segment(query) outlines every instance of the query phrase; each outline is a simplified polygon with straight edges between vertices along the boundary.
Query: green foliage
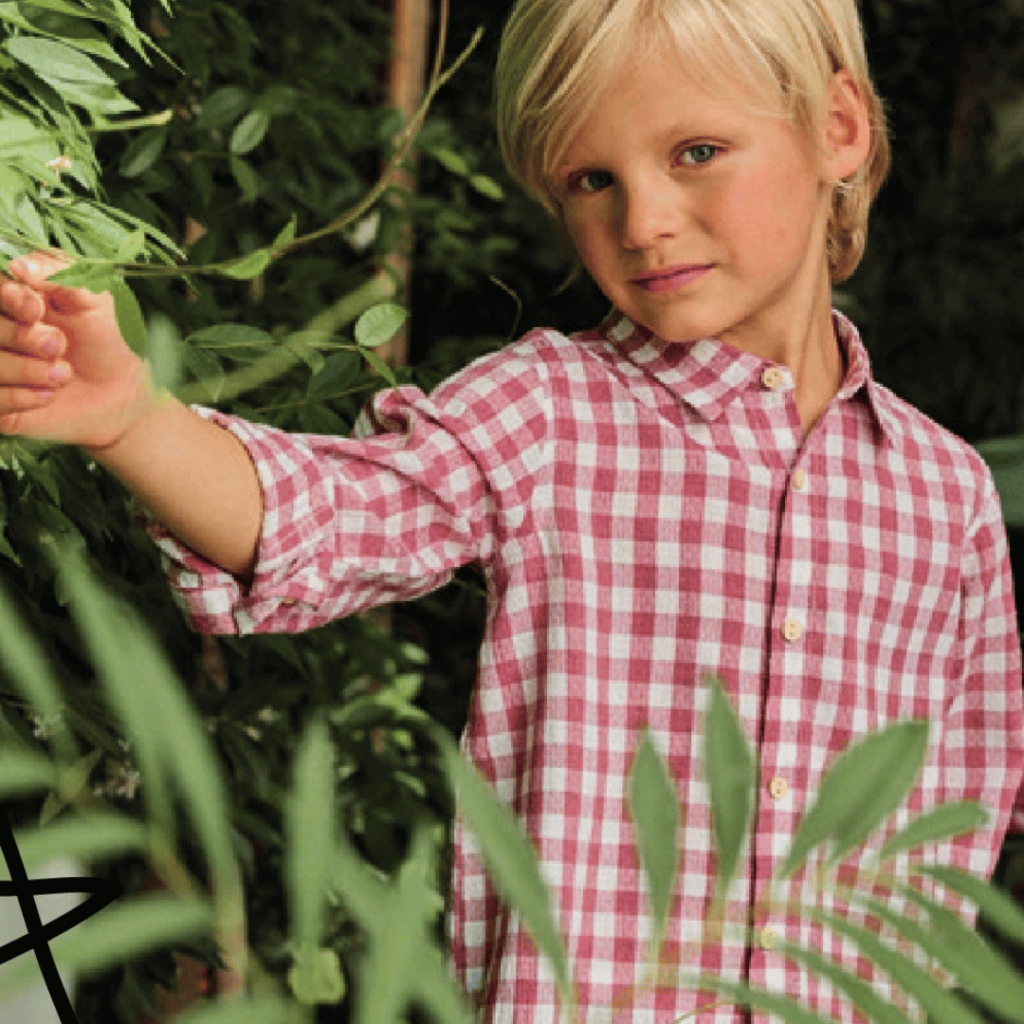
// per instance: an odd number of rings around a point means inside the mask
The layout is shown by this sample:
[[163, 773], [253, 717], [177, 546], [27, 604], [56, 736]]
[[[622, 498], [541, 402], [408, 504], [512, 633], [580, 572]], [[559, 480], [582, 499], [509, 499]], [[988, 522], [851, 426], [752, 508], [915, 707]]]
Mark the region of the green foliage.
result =
[[[572, 975], [533, 850], [521, 827], [442, 730], [407, 700], [414, 688], [403, 684], [308, 720], [294, 755], [282, 854], [291, 927], [287, 977], [273, 981], [233, 945], [242, 864], [223, 834], [230, 812], [221, 803], [228, 783], [209, 734], [186, 707], [185, 692], [138, 616], [99, 587], [79, 556], [65, 546], [57, 551], [73, 614], [89, 643], [103, 696], [128, 720], [127, 734], [169, 802], [199, 820], [196, 845], [210, 869], [203, 882], [192, 874], [168, 807], [150, 795], [151, 775], [145, 775], [146, 809], [142, 819], [80, 791], [54, 822], [21, 831], [17, 838], [29, 868], [58, 852], [85, 860], [143, 850], [165, 875], [168, 892], [127, 897], [53, 943], [58, 963], [87, 976], [161, 945], [213, 934], [247, 979], [254, 996], [224, 1001], [183, 1018], [189, 1024], [302, 1020], [302, 1007], [340, 1001], [347, 991], [349, 973], [357, 979], [356, 1024], [398, 1024], [412, 1005], [445, 1024], [470, 1023], [474, 1017], [450, 977], [435, 926], [443, 905], [437, 889], [438, 857], [445, 840], [441, 821], [419, 818], [407, 857], [389, 874], [373, 869], [353, 846], [338, 800], [340, 738], [383, 713], [394, 715], [404, 730], [436, 746], [464, 816], [501, 894], [521, 915], [555, 971], [572, 1018]], [[977, 904], [991, 924], [1016, 939], [1024, 938], [1024, 912], [990, 885], [957, 869], [927, 863], [920, 850], [981, 823], [981, 808], [964, 806], [923, 813], [903, 828], [895, 845], [915, 854], [896, 874], [886, 868], [896, 847], [883, 846], [876, 874], [852, 888], [839, 882], [838, 857], [887, 825], [915, 784], [925, 758], [926, 726], [908, 721], [867, 736], [837, 757], [795, 835], [790, 853], [769, 890], [763, 909], [802, 915], [847, 938], [941, 1024], [982, 1024], [983, 1016], [905, 951], [907, 943], [933, 960], [972, 998], [1007, 1022], [1024, 1024], [1024, 977], [921, 883], [933, 879]], [[676, 873], [678, 804], [675, 786], [649, 737], [641, 736], [629, 782], [637, 843], [656, 922], [652, 980], [711, 991], [794, 1024], [828, 1024], [823, 1018], [788, 998], [670, 966], [660, 956]], [[778, 951], [835, 984], [867, 1017], [882, 1024], [905, 1024], [908, 1018], [859, 979], [811, 948], [783, 945]], [[704, 734], [708, 775], [730, 762], [750, 763], [750, 745], [720, 683], [715, 681]], [[49, 787], [74, 765], [54, 749], [47, 755], [30, 752], [21, 741], [7, 741], [0, 750], [0, 792]], [[817, 891], [797, 907], [785, 890], [785, 878], [821, 842], [835, 843], [826, 865], [815, 877]], [[365, 952], [346, 966], [326, 940], [329, 919], [341, 904], [365, 934]], [[710, 786], [712, 819], [744, 822], [739, 842], [746, 843], [750, 806], [747, 775], [742, 785]], [[37, 977], [37, 966], [26, 956], [6, 976], [0, 1000]], [[719, 892], [727, 885], [737, 840], [727, 829], [718, 845]], [[824, 907], [829, 894], [867, 911], [888, 933]], [[143, 695], [164, 728], [156, 729], [133, 706]], [[19, 626], [7, 605], [0, 608], [0, 632]], [[894, 780], [879, 794], [879, 762]], [[185, 739], [177, 756], [168, 749], [171, 734]], [[124, 697], [130, 676], [136, 697]]]
[[637, 847], [641, 865], [649, 882], [651, 910], [655, 925], [655, 943], [661, 943], [671, 910], [679, 859], [678, 836], [680, 821], [678, 796], [670, 776], [650, 737], [645, 735], [636, 754], [630, 778], [629, 796], [631, 813], [636, 826]]
[[[92, 288], [113, 287], [125, 336], [149, 358], [158, 382], [185, 397], [289, 429], [343, 434], [372, 391], [409, 380], [426, 385], [537, 321], [572, 330], [600, 318], [605, 302], [582, 281], [558, 291], [570, 264], [553, 232], [509, 185], [491, 137], [488, 85], [504, 4], [457, 4], [451, 34], [457, 53], [483, 20], [489, 31], [477, 60], [461, 69], [458, 89], [440, 93], [418, 138], [418, 191], [378, 185], [382, 168], [408, 140], [382, 92], [387, 19], [372, 1], [182, 0], [134, 4], [135, 24], [119, 0], [38, 0], [0, 6], [0, 258], [46, 243], [84, 258], [65, 275]], [[442, 761], [415, 705], [432, 686], [439, 714], [464, 699], [453, 682], [453, 636], [461, 630], [439, 598], [396, 616], [397, 636], [370, 619], [349, 620], [307, 635], [199, 642], [184, 626], [124, 493], [77, 452], [0, 439], [0, 579], [10, 597], [0, 604], [0, 794], [45, 833], [137, 888], [146, 865], [185, 901], [215, 892], [205, 911], [237, 961], [246, 944], [230, 930], [244, 906], [254, 999], [194, 1013], [189, 1024], [293, 1020], [295, 1009], [332, 997], [365, 969], [386, 991], [357, 1010], [374, 1023], [410, 1003], [433, 1006], [445, 1021], [464, 1019], [433, 940], [443, 884], [434, 867], [451, 807], [442, 762], [470, 793], [482, 835], [518, 835], [449, 748]], [[971, 439], [1021, 431], [1020, 114], [1023, 11], [1009, 0], [929, 5], [910, 0], [871, 0], [863, 5], [876, 68], [896, 126], [897, 171], [878, 208], [866, 265], [839, 296], [864, 328], [880, 378]], [[297, 737], [320, 712], [319, 752], [330, 735], [336, 849], [323, 869], [336, 883], [316, 893], [291, 874], [297, 809], [326, 796], [294, 789]], [[720, 697], [715, 698], [705, 753], [723, 890], [745, 835], [752, 760]], [[673, 896], [675, 788], [650, 746], [637, 748], [632, 801], [658, 938]], [[47, 553], [55, 538], [88, 555], [111, 593], [96, 600], [120, 628], [84, 642], [69, 608], [93, 592], [86, 577], [59, 574]], [[102, 1019], [133, 1017], [161, 972], [157, 955], [113, 973], [86, 994]], [[536, 872], [520, 834], [502, 875], [571, 985]], [[887, 857], [977, 825], [977, 807], [940, 808], [889, 840]], [[843, 787], [844, 814], [819, 813], [815, 841], [849, 847], [877, 794]], [[190, 743], [193, 773], [143, 719], [140, 679], [171, 693], [164, 706]], [[372, 350], [403, 318], [396, 304], [412, 305], [415, 369], [389, 369]], [[1017, 522], [1015, 442], [987, 448], [1011, 523]], [[409, 297], [380, 266], [406, 239], [415, 226], [417, 277]], [[984, 886], [970, 897], [1019, 942], [1023, 934], [1014, 902]], [[791, 953], [868, 1007], [869, 995], [807, 949]], [[113, 661], [126, 604], [148, 623], [151, 638], [128, 641]], [[211, 949], [185, 942], [190, 903], [163, 936], [214, 961]], [[778, 998], [739, 990], [721, 994], [773, 1011]], [[477, 608], [473, 585], [464, 582], [449, 607]], [[398, 978], [409, 963], [430, 966], [416, 983]], [[440, 615], [447, 628], [432, 631], [418, 616]], [[940, 879], [954, 891], [971, 887], [973, 879]], [[31, 636], [47, 637], [47, 658]]]
[[[0, 257], [52, 245], [80, 258], [59, 276], [68, 284], [113, 290], [122, 331], [151, 364], [155, 381], [184, 397], [293, 429], [344, 434], [371, 393], [411, 378], [411, 371], [393, 369], [375, 352], [406, 318], [393, 276], [379, 269], [416, 212], [382, 175], [389, 162], [402, 163], [414, 139], [386, 106], [377, 67], [386, 59], [386, 20], [371, 0], [346, 0], [345, 4], [180, 1], [136, 5], [135, 16], [160, 45], [150, 43], [117, 0], [0, 4]], [[297, 729], [311, 708], [353, 710], [331, 728], [337, 756], [336, 814], [371, 870], [394, 871], [405, 859], [417, 819], [450, 815], [447, 793], [425, 744], [397, 728], [393, 692], [414, 697], [427, 666], [418, 648], [388, 634], [372, 620], [355, 619], [303, 636], [201, 642], [190, 633], [167, 591], [156, 555], [122, 489], [77, 452], [7, 438], [0, 441], [0, 577], [20, 625], [5, 636], [0, 682], [0, 742], [14, 741], [4, 798], [19, 797], [14, 817], [56, 824], [75, 807], [99, 805], [160, 823], [160, 842], [128, 842], [104, 820], [92, 843], [73, 847], [136, 891], [147, 867], [166, 883], [177, 874], [174, 846], [204, 884], [231, 872], [231, 898], [217, 918], [248, 922], [248, 935], [231, 935], [280, 986], [291, 976], [307, 996], [332, 995], [366, 940], [356, 919], [338, 903], [324, 911], [322, 944], [310, 958], [290, 948], [292, 930], [283, 909], [286, 794]], [[46, 552], [54, 538], [71, 544], [102, 568], [109, 587], [149, 622], [167, 671], [189, 681], [189, 701], [154, 712], [127, 658], [115, 664], [116, 697], [107, 694], [89, 665], [110, 653], [94, 649], [102, 630], [86, 643], [67, 611], [74, 579], [59, 575]], [[163, 951], [88, 985], [82, 999], [98, 1015], [129, 1019], [150, 1006], [153, 978], [167, 979]], [[465, 240], [451, 273], [487, 269]], [[178, 786], [177, 771], [208, 775], [208, 786]], [[29, 640], [35, 631], [49, 637], [49, 660]], [[52, 764], [33, 757], [43, 750], [60, 757], [55, 785]]]

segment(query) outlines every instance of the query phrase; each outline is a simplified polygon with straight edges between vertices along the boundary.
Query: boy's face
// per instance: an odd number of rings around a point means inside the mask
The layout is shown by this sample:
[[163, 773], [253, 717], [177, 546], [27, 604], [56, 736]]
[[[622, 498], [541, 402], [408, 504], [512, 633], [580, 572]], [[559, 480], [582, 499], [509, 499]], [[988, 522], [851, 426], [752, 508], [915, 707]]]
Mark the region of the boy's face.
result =
[[752, 353], [789, 350], [794, 331], [807, 332], [831, 307], [825, 241], [832, 191], [824, 175], [844, 176], [856, 168], [831, 167], [806, 136], [782, 117], [766, 111], [763, 97], [745, 97], [738, 87], [716, 90], [713, 82], [696, 83], [670, 55], [626, 65], [573, 138], [557, 173], [563, 219], [584, 264], [605, 295], [625, 314], [667, 341], [691, 341], [711, 336]]

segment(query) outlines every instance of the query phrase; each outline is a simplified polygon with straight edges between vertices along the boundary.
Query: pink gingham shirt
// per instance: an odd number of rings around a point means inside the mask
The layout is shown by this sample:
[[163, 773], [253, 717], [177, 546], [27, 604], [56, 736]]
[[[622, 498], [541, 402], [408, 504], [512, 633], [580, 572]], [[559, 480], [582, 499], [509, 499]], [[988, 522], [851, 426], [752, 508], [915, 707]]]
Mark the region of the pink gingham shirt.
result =
[[[599, 330], [568, 337], [543, 329], [469, 367], [427, 397], [414, 388], [381, 392], [354, 439], [292, 435], [207, 412], [246, 444], [264, 487], [265, 515], [255, 582], [249, 590], [156, 531], [170, 559], [170, 575], [199, 630], [214, 632], [297, 631], [392, 600], [415, 597], [445, 582], [459, 565], [478, 562], [487, 576], [490, 611], [464, 749], [521, 817], [538, 849], [578, 984], [582, 1021], [667, 1024], [714, 998], [672, 983], [640, 994], [650, 927], [627, 808], [626, 780], [640, 731], [648, 728], [678, 782], [682, 809], [681, 862], [665, 961], [785, 992], [844, 1022], [858, 1019], [832, 988], [788, 963], [775, 942], [806, 943], [871, 978], [871, 968], [848, 943], [795, 918], [755, 912], [751, 939], [734, 927], [720, 941], [702, 930], [715, 875], [700, 739], [710, 673], [724, 680], [755, 747], [760, 780], [753, 839], [726, 901], [727, 920], [743, 923], [785, 854], [796, 823], [832, 757], [855, 738], [898, 719], [927, 718], [933, 737], [912, 809], [970, 797], [992, 810], [990, 828], [930, 850], [930, 857], [988, 875], [1008, 826], [1024, 767], [1019, 646], [1003, 524], [992, 480], [975, 452], [872, 380], [865, 351], [852, 324], [835, 315], [848, 370], [841, 392], [804, 440], [789, 371], [714, 341], [668, 346], [616, 313]], [[559, 1015], [551, 971], [489, 885], [467, 833], [457, 824], [451, 925], [454, 968], [489, 1024], [554, 1024]], [[746, 1015], [728, 1005], [700, 1013], [699, 1024], [737, 1024]], [[789, 894], [814, 898], [809, 881], [798, 875]]]

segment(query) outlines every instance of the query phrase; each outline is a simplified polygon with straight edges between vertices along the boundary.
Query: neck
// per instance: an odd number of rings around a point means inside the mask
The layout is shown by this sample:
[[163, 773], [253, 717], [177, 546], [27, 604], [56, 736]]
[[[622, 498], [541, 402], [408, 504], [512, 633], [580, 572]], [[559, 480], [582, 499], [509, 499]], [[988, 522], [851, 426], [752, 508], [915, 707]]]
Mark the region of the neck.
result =
[[795, 399], [805, 436], [819, 420], [842, 385], [845, 369], [843, 358], [832, 320], [831, 285], [826, 268], [806, 294], [813, 294], [813, 301], [792, 306], [788, 311], [782, 311], [777, 323], [771, 326], [761, 323], [756, 331], [740, 339], [722, 338], [760, 358], [788, 367], [793, 376], [795, 387]]

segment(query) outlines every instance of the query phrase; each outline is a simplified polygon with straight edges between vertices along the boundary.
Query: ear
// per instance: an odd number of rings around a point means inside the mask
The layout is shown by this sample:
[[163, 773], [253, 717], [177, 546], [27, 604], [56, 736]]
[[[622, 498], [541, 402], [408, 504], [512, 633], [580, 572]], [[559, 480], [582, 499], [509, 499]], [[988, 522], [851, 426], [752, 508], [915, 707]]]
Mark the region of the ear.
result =
[[866, 160], [870, 152], [872, 131], [867, 105], [857, 84], [848, 71], [842, 70], [835, 73], [829, 87], [823, 143], [823, 159], [825, 173], [834, 181], [845, 179], [857, 171]]

